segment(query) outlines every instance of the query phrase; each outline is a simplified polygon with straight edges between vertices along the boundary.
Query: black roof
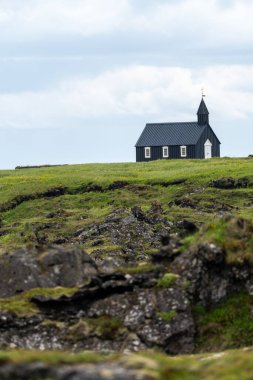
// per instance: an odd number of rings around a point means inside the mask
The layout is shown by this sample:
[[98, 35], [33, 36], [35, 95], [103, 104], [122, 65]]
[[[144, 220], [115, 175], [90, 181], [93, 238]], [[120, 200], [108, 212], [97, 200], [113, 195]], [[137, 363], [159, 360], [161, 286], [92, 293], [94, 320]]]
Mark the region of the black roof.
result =
[[172, 123], [161, 123], [147, 124], [142, 133], [135, 146], [137, 147], [154, 146], [189, 145], [195, 145], [204, 131], [208, 126], [206, 125], [200, 125], [196, 122], [176, 122]]
[[203, 99], [204, 98], [202, 98], [197, 114], [198, 115], [209, 115], [209, 112], [205, 103]]

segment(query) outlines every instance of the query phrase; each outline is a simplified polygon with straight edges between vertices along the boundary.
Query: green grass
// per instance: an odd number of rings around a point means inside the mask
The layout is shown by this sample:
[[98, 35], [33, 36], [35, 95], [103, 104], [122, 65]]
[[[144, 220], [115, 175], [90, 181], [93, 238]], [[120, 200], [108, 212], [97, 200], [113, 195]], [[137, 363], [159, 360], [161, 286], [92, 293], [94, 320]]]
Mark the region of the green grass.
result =
[[253, 317], [252, 313], [253, 303], [253, 296], [246, 294], [238, 294], [229, 297], [212, 310], [206, 310], [201, 306], [195, 306], [195, 317], [197, 325], [197, 350], [202, 352], [209, 351], [217, 351], [234, 348], [249, 346], [253, 345]]
[[[230, 213], [235, 216], [252, 219], [252, 208], [245, 205], [253, 200], [253, 189], [221, 190], [210, 187], [210, 181], [226, 176], [231, 176], [235, 178], [247, 177], [253, 182], [253, 160], [247, 158], [227, 159], [197, 160], [166, 160], [144, 163], [94, 164], [62, 166], [55, 167], [0, 171], [0, 207], [11, 205], [16, 197], [31, 195], [34, 199], [28, 200], [2, 213], [2, 223], [0, 241], [0, 252], [12, 251], [18, 248], [37, 245], [40, 240], [46, 239], [46, 243], [52, 243], [60, 237], [64, 237], [75, 243], [73, 235], [80, 228], [86, 229], [93, 223], [102, 223], [106, 217], [115, 209], [122, 208], [129, 210], [136, 205], [141, 206], [144, 211], [148, 211], [152, 204], [158, 201], [164, 209], [164, 217], [171, 221], [188, 219], [200, 226], [208, 223], [213, 224], [221, 212], [218, 208], [224, 204], [232, 207]], [[67, 194], [58, 197], [44, 198], [37, 198], [39, 194], [49, 189], [60, 187], [66, 188]], [[187, 198], [197, 204], [197, 209], [184, 208], [173, 205], [169, 207], [169, 203], [180, 197]], [[126, 181], [130, 184], [121, 190], [107, 191], [109, 185], [116, 181]], [[85, 192], [90, 184], [102, 186], [103, 192]], [[170, 183], [184, 179], [183, 183], [164, 187], [163, 183]], [[92, 252], [92, 247], [87, 243], [82, 246]], [[47, 215], [52, 212], [56, 212], [55, 217], [48, 219]], [[46, 230], [42, 225], [51, 224]], [[107, 246], [112, 246], [109, 240]]]
[[[212, 242], [223, 247], [227, 253], [226, 262], [239, 265], [245, 261], [253, 262], [253, 218], [251, 201], [253, 205], [253, 189], [220, 190], [210, 186], [210, 181], [229, 176], [235, 178], [248, 177], [253, 183], [253, 160], [246, 158], [228, 159], [230, 158], [206, 160], [167, 160], [144, 163], [94, 164], [0, 171], [0, 208], [4, 206], [7, 210], [1, 213], [0, 242], [0, 252], [9, 252], [21, 247], [38, 245], [38, 239], [45, 239], [48, 244], [60, 237], [68, 238], [71, 244], [77, 242], [92, 255], [92, 251], [101, 250], [106, 254], [121, 251], [122, 247], [113, 243], [108, 233], [100, 236], [103, 241], [101, 246], [92, 246], [94, 239], [87, 239], [82, 243], [74, 235], [78, 229], [88, 231], [91, 225], [104, 223], [106, 217], [116, 209], [123, 209], [122, 214], [127, 215], [133, 206], [138, 205], [147, 213], [153, 203], [159, 202], [163, 210], [162, 218], [175, 223], [171, 233], [176, 232], [176, 222], [186, 219], [195, 222], [200, 231], [185, 238], [183, 249], [192, 247], [200, 243]], [[184, 356], [173, 358], [154, 352], [120, 358], [121, 363], [148, 374], [151, 380], [177, 380], [181, 379], [194, 380], [200, 379], [211, 380], [251, 380], [253, 371], [253, 350], [228, 352], [219, 356], [208, 355]], [[198, 326], [197, 337], [197, 350], [201, 352], [207, 350], [219, 351], [228, 348], [253, 345], [253, 319], [252, 315], [253, 303], [251, 295], [240, 294], [229, 298], [212, 310], [205, 310], [199, 307], [195, 308], [195, 318]], [[0, 363], [27, 363], [39, 361], [55, 364], [97, 363], [102, 360], [117, 360], [117, 356], [111, 359], [92, 353], [73, 354], [56, 352], [44, 353], [16, 351], [14, 352], [0, 352]], [[32, 315], [38, 312], [36, 306], [31, 303], [31, 298], [36, 295], [55, 297], [65, 294], [72, 294], [76, 289], [36, 289], [8, 299], [0, 299], [0, 311], [6, 311], [22, 316]], [[121, 320], [104, 317], [84, 320], [78, 324], [70, 327], [68, 332], [70, 340], [74, 337], [83, 339], [88, 330], [104, 339], [114, 339], [123, 330]], [[150, 271], [155, 268], [153, 264], [142, 263], [134, 267], [117, 269], [124, 273], [133, 274]], [[39, 195], [51, 188], [66, 187], [66, 193], [58, 197], [43, 198]], [[157, 287], [171, 287], [177, 277], [172, 273], [168, 273], [158, 281]], [[172, 202], [181, 197], [192, 202], [197, 208], [185, 208], [177, 206]], [[108, 186], [116, 181], [127, 181], [129, 185], [122, 189], [108, 192]], [[169, 322], [176, 316], [174, 311], [157, 313], [161, 318]], [[22, 202], [15, 207], [13, 203], [19, 196], [28, 196], [33, 199]], [[88, 188], [91, 184], [101, 186], [102, 192], [88, 192]], [[143, 243], [143, 253], [150, 252], [155, 248]], [[179, 184], [164, 185], [178, 180], [185, 180]], [[163, 225], [159, 223], [152, 228], [159, 230]], [[48, 218], [48, 214], [55, 213], [52, 218]]]
[[182, 248], [183, 249], [195, 246], [198, 244], [207, 242], [215, 244], [225, 249], [226, 255], [226, 262], [229, 264], [240, 265], [246, 262], [253, 264], [253, 221], [252, 217], [242, 218], [239, 214], [235, 217], [231, 215], [227, 217], [218, 219], [210, 223], [207, 223], [200, 231], [200, 232], [184, 239], [184, 244]]
[[31, 302], [31, 299], [35, 296], [54, 297], [58, 297], [64, 295], [68, 296], [73, 294], [79, 288], [66, 288], [59, 287], [55, 288], [38, 288], [32, 289], [19, 295], [13, 297], [5, 298], [0, 299], [0, 312], [7, 312], [12, 313], [20, 317], [25, 316], [30, 316], [38, 313], [39, 311], [36, 306], [36, 305]]
[[64, 186], [73, 191], [84, 184], [93, 183], [98, 184], [104, 187], [115, 181], [127, 181], [134, 184], [147, 184], [153, 181], [158, 184], [165, 181], [170, 181], [183, 178], [195, 185], [203, 185], [207, 182], [223, 176], [230, 176], [237, 178], [248, 176], [252, 177], [252, 173], [253, 159], [213, 159], [211, 160], [167, 160], [145, 163], [94, 164], [64, 166], [47, 168], [0, 171], [0, 186], [1, 184], [0, 199], [0, 203], [12, 199], [16, 195], [38, 193], [57, 186]]
[[159, 267], [155, 265], [150, 263], [146, 263], [144, 262], [145, 263], [141, 263], [137, 266], [131, 267], [119, 267], [115, 269], [115, 272], [120, 272], [126, 274], [133, 275], [141, 273], [148, 272], [155, 270], [155, 269]]
[[43, 352], [39, 351], [11, 350], [12, 351], [0, 351], [0, 365], [5, 363], [20, 364], [27, 364], [37, 362], [42, 362], [51, 365], [70, 364], [72, 365], [84, 363], [98, 363], [109, 359], [106, 357], [97, 353], [89, 351], [76, 354], [64, 352], [56, 351], [48, 351]]
[[159, 288], [167, 288], [173, 285], [178, 278], [179, 276], [173, 273], [166, 273], [163, 277], [159, 279], [156, 286]]
[[178, 312], [171, 310], [173, 311], [163, 312], [158, 312], [157, 315], [163, 320], [169, 322], [174, 318], [176, 317], [177, 313]]

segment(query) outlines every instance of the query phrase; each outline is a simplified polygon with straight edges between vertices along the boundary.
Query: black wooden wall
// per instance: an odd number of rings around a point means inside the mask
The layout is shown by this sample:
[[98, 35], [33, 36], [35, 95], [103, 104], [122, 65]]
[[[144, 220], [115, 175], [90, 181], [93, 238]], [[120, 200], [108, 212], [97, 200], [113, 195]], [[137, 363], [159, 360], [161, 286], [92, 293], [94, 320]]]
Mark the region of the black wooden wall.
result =
[[216, 136], [210, 127], [207, 127], [204, 132], [201, 136], [197, 144], [196, 145], [196, 158], [204, 158], [204, 145], [207, 139], [208, 139], [211, 141], [212, 145], [212, 157], [220, 157], [220, 144]]
[[181, 157], [180, 152], [180, 146], [169, 146], [169, 158], [163, 158], [162, 150], [162, 146], [155, 147], [151, 147], [151, 158], [145, 158], [145, 156], [144, 147], [136, 147], [136, 162], [151, 161], [161, 159], [176, 159], [181, 158], [179, 159], [192, 158], [196, 158], [195, 155], [195, 145], [188, 145], [187, 148], [187, 157]]

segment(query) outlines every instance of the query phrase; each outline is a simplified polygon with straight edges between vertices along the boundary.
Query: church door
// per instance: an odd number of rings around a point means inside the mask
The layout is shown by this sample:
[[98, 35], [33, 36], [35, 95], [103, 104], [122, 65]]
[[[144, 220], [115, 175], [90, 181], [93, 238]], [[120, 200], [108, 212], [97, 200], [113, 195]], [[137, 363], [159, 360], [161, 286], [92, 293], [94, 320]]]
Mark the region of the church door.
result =
[[206, 159], [208, 159], [212, 157], [212, 144], [209, 139], [205, 142], [204, 146], [205, 158]]

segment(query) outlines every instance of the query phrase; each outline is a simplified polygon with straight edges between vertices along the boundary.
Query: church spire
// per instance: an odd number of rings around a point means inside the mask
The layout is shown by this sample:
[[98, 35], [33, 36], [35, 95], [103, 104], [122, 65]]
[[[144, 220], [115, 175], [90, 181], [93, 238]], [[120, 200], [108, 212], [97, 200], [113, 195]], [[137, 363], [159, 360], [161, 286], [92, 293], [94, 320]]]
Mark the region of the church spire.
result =
[[209, 112], [206, 105], [204, 101], [204, 96], [205, 96], [202, 92], [202, 97], [197, 114], [198, 118], [198, 124], [201, 125], [209, 124]]

